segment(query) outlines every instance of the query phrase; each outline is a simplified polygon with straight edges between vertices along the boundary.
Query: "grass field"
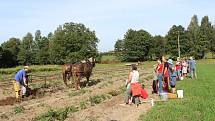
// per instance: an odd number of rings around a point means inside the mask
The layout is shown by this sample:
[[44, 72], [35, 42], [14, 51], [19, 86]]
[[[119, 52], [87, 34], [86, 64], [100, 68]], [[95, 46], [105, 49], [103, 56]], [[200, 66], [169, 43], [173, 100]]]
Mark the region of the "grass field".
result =
[[198, 79], [196, 80], [186, 79], [177, 83], [177, 89], [183, 89], [184, 91], [184, 99], [170, 100], [168, 102], [162, 103], [156, 103], [154, 107], [148, 112], [147, 113], [140, 116], [140, 120], [145, 121], [198, 121], [215, 121], [215, 99], [214, 101], [215, 93], [215, 65], [213, 64], [204, 64], [202, 63], [207, 63], [202, 61], [201, 61], [197, 68], [198, 68], [197, 73], [198, 71]]

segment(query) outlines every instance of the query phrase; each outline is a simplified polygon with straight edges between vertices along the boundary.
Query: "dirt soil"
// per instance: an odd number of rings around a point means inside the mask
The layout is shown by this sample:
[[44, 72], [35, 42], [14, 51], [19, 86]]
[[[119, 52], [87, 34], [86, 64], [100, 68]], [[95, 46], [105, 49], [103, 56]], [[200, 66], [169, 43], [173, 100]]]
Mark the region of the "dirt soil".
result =
[[[87, 100], [91, 96], [103, 94], [106, 94], [111, 91], [116, 90], [123, 86], [128, 75], [127, 75], [129, 71], [129, 67], [125, 67], [121, 68], [117, 67], [113, 68], [94, 69], [92, 77], [90, 78], [92, 85], [88, 87], [83, 87], [86, 93], [78, 95], [70, 96], [71, 92], [72, 93], [76, 91], [72, 88], [68, 88], [63, 85], [52, 87], [47, 88], [39, 90], [40, 94], [38, 96], [27, 98], [20, 102], [15, 101], [12, 83], [9, 81], [0, 81], [0, 121], [29, 121], [41, 114], [51, 109], [58, 109], [73, 105], [79, 104], [83, 100]], [[109, 99], [97, 105], [93, 106], [87, 108], [74, 113], [68, 115], [67, 121], [134, 121], [138, 120], [140, 114], [146, 113], [151, 107], [150, 100], [142, 100], [143, 103], [137, 107], [134, 105], [123, 105], [124, 94], [120, 94]], [[151, 81], [147, 79], [151, 76], [152, 70], [141, 67], [138, 67], [140, 74], [140, 80], [144, 80], [145, 87], [149, 95], [149, 99], [152, 98], [157, 98], [157, 96], [151, 94]], [[14, 108], [16, 107], [20, 107], [20, 106], [24, 108], [24, 112], [19, 113], [15, 115]], [[86, 81], [86, 79], [82, 79], [82, 82]]]

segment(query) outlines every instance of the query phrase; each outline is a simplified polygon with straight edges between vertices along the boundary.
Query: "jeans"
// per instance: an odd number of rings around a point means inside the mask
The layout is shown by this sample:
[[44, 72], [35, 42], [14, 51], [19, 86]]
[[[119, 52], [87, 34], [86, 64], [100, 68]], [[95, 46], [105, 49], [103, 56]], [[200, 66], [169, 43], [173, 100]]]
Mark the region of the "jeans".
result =
[[159, 93], [162, 93], [163, 91], [163, 78], [162, 74], [158, 74], [159, 87]]
[[194, 77], [197, 78], [196, 71], [196, 69], [195, 68], [191, 68], [190, 71], [191, 78], [193, 79]]

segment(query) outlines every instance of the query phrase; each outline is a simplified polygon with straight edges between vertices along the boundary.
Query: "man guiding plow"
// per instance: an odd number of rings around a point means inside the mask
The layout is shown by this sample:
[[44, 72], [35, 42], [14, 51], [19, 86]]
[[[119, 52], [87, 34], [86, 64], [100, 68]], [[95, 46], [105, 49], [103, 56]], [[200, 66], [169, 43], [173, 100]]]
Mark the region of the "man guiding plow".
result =
[[17, 72], [13, 81], [14, 88], [16, 97], [18, 100], [20, 97], [24, 97], [24, 96], [26, 93], [26, 87], [28, 86], [28, 82], [27, 73], [29, 70], [29, 66], [24, 66], [24, 69], [22, 69]]

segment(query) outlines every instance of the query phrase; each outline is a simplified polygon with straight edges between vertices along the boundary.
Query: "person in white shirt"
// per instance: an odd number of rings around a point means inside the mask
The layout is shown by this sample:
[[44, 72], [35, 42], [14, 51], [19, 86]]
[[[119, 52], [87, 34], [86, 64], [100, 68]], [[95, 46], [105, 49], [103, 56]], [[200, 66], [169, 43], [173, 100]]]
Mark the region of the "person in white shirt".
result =
[[128, 79], [126, 81], [126, 87], [125, 102], [126, 104], [130, 104], [132, 102], [131, 95], [131, 84], [136, 83], [140, 82], [139, 81], [139, 73], [135, 64], [132, 64], [131, 66], [131, 70], [129, 74]]

